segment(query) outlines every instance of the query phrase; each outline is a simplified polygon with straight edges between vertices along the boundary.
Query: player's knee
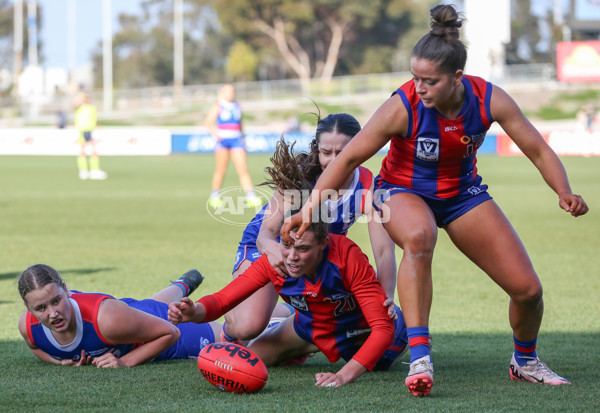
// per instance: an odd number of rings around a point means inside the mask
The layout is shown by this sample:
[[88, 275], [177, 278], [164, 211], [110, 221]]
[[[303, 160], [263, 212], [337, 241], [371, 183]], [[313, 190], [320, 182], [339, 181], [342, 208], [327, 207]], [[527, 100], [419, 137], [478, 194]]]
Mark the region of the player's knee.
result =
[[171, 328], [169, 336], [170, 338], [170, 345], [172, 345], [176, 343], [179, 340], [181, 336], [181, 332], [175, 325], [171, 325]]
[[246, 317], [238, 315], [227, 319], [227, 334], [240, 340], [249, 340], [257, 337], [267, 326], [269, 320], [261, 317]]
[[237, 327], [236, 330], [235, 337], [241, 340], [250, 340], [260, 335], [268, 325], [268, 322], [263, 324], [255, 323], [247, 323]]
[[405, 239], [403, 246], [404, 253], [409, 255], [412, 259], [421, 260], [430, 260], [432, 259], [437, 237], [435, 233], [425, 228], [415, 228]]
[[520, 289], [516, 292], [511, 295], [512, 300], [522, 305], [536, 307], [540, 305], [542, 301], [543, 297], [543, 289], [540, 282], [537, 280], [529, 283], [525, 285]]

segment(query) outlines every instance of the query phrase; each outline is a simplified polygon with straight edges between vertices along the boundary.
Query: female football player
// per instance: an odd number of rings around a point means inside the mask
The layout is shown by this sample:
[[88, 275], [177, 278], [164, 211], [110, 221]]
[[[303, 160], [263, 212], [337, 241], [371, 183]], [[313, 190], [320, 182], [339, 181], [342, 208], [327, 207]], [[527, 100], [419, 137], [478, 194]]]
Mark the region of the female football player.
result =
[[452, 5], [438, 5], [431, 10], [431, 31], [420, 39], [412, 51], [411, 62], [413, 79], [400, 87], [376, 112], [364, 128], [320, 177], [304, 210], [284, 223], [280, 235], [290, 243], [290, 229], [300, 227], [294, 235], [300, 238], [306, 225], [302, 219], [321, 203], [320, 191], [339, 188], [356, 167], [369, 158], [387, 143], [391, 145], [376, 181], [375, 202], [391, 214], [384, 226], [394, 242], [404, 250], [397, 277], [398, 295], [407, 323], [412, 365], [405, 383], [413, 395], [429, 395], [433, 382], [433, 366], [430, 358], [428, 325], [432, 299], [432, 260], [439, 227], [444, 229], [461, 252], [477, 265], [510, 296], [509, 319], [513, 331], [514, 351], [510, 366], [511, 379], [555, 385], [569, 383], [539, 360], [536, 353], [536, 342], [543, 314], [542, 286], [523, 245], [512, 226], [489, 194], [476, 169], [476, 153], [493, 121], [497, 122], [538, 169], [546, 182], [557, 194], [559, 206], [576, 218], [589, 210], [581, 196], [573, 194], [562, 163], [540, 134], [525, 117], [511, 97], [500, 88], [480, 78], [463, 74], [468, 50], [458, 38], [462, 20]]
[[214, 152], [216, 165], [212, 180], [212, 191], [208, 204], [213, 208], [218, 208], [222, 203], [220, 191], [230, 157], [235, 166], [242, 187], [246, 194], [246, 202], [251, 206], [257, 206], [262, 204], [261, 199], [256, 196], [252, 188], [251, 178], [247, 168], [246, 151], [242, 123], [242, 112], [240, 104], [235, 99], [235, 90], [233, 85], [227, 84], [222, 86], [219, 91], [217, 100], [210, 109], [205, 119], [204, 124], [216, 141]]
[[186, 297], [169, 307], [169, 320], [174, 323], [191, 322], [199, 323], [216, 319], [266, 285], [271, 284], [286, 303], [294, 308], [294, 315], [268, 329], [248, 346], [269, 366], [295, 359], [320, 351], [333, 363], [342, 358], [347, 362], [337, 373], [325, 372], [316, 374], [316, 385], [323, 387], [340, 386], [353, 381], [366, 371], [387, 369], [406, 350], [407, 344], [406, 330], [400, 309], [395, 306], [399, 316], [393, 321], [382, 303], [386, 298], [385, 293], [365, 255], [356, 244], [343, 235], [330, 234], [326, 224], [320, 219], [312, 222], [303, 235], [292, 243], [280, 242], [279, 247], [286, 275], [282, 278], [272, 265], [267, 255], [263, 255], [246, 270], [219, 292], [202, 298], [195, 303]]
[[[273, 166], [265, 169], [272, 179], [266, 183], [275, 190], [271, 200], [253, 219], [246, 228], [238, 248], [233, 274], [234, 279], [245, 271], [261, 254], [267, 254], [272, 265], [281, 276], [285, 275], [286, 268], [278, 244], [278, 240], [285, 204], [301, 204], [302, 192], [308, 193], [321, 173], [361, 129], [359, 122], [349, 114], [337, 113], [318, 120], [315, 136], [310, 145], [310, 153], [295, 154], [282, 138], [272, 158]], [[344, 235], [353, 223], [364, 214], [368, 216], [368, 228], [377, 270], [377, 276], [388, 297], [385, 305], [389, 307], [391, 317], [396, 312], [393, 303], [395, 284], [395, 246], [382, 225], [376, 212], [372, 207], [373, 175], [367, 168], [357, 167], [344, 183], [339, 191], [332, 191], [326, 205], [329, 216], [329, 232]], [[247, 340], [258, 336], [267, 326], [278, 298], [278, 294], [271, 284], [267, 284], [226, 315], [222, 338], [229, 341]]]
[[69, 289], [58, 272], [50, 266], [39, 264], [30, 267], [21, 274], [18, 280], [18, 289], [27, 309], [19, 319], [19, 330], [26, 344], [40, 360], [56, 364], [76, 366], [93, 365], [100, 367], [129, 367], [150, 361], [167, 359], [196, 358], [202, 347], [215, 341], [222, 328], [221, 323], [215, 322], [200, 324], [182, 324], [176, 327], [167, 321], [168, 304], [187, 296], [199, 286], [203, 278], [197, 270], [190, 270], [166, 288], [155, 294], [149, 299], [139, 301], [130, 298], [116, 299], [109, 295], [98, 293], [84, 293]]

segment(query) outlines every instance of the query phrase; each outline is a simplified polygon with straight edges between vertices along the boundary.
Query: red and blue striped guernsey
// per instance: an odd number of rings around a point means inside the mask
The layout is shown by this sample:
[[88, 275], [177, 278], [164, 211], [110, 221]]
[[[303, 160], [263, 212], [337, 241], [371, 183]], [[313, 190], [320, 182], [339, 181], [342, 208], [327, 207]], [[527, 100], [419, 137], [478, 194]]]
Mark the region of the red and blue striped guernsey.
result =
[[391, 139], [390, 148], [383, 162], [380, 174], [384, 180], [392, 184], [408, 188], [416, 192], [439, 199], [451, 198], [465, 191], [474, 183], [477, 176], [476, 157], [477, 149], [481, 146], [493, 120], [491, 116], [490, 105], [492, 85], [482, 78], [464, 75], [462, 80], [465, 90], [465, 99], [463, 107], [456, 119], [446, 119], [434, 108], [426, 108], [417, 93], [413, 81], [409, 81], [393, 92], [400, 97], [409, 115], [408, 120], [407, 137], [396, 136]]

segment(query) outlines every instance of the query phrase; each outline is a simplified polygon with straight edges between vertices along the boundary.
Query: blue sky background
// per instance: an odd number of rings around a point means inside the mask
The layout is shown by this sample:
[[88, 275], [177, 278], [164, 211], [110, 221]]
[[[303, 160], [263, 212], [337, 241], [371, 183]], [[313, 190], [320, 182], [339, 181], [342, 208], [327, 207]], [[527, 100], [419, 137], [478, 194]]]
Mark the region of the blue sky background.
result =
[[[46, 68], [55, 67], [68, 68], [69, 63], [68, 14], [68, 0], [37, 0], [39, 4], [43, 7], [42, 26], [38, 33], [38, 38], [44, 42], [43, 54], [45, 59], [43, 64]], [[102, 37], [102, 0], [76, 0], [76, 17], [77, 35], [75, 40], [76, 56], [76, 66], [80, 66], [89, 60], [91, 52]], [[118, 14], [124, 12], [135, 14], [141, 10], [140, 4], [141, 0], [112, 0], [112, 31], [118, 30], [117, 19]], [[532, 12], [539, 14], [553, 6], [554, 0], [532, 0]], [[26, 11], [27, 0], [24, 0], [24, 7]], [[561, 0], [564, 5], [570, 0]]]
[[[68, 50], [69, 45], [68, 32], [68, 0], [37, 0], [39, 5], [43, 8], [42, 25], [37, 37], [44, 42], [43, 54], [45, 58], [44, 67], [61, 67], [68, 68], [69, 61]], [[76, 67], [89, 61], [91, 52], [102, 38], [102, 4], [103, 0], [76, 0], [76, 30], [77, 36], [75, 40], [76, 52]], [[112, 27], [113, 31], [118, 29], [117, 19], [119, 14], [123, 12], [135, 14], [141, 11], [140, 0], [112, 0]], [[24, 1], [24, 9], [26, 10], [27, 1]]]

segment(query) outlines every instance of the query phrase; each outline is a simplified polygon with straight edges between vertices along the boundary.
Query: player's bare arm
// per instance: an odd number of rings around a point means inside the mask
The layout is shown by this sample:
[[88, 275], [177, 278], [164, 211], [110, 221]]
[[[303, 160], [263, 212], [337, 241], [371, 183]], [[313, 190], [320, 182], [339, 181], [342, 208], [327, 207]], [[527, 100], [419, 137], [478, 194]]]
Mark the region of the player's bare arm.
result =
[[562, 163], [556, 154], [543, 138], [539, 132], [523, 114], [518, 106], [510, 96], [499, 87], [494, 86], [491, 103], [492, 116], [521, 150], [539, 170], [546, 183], [555, 191], [559, 198], [559, 206], [576, 217], [588, 212], [587, 205], [581, 196], [572, 193], [567, 174]]
[[[307, 227], [313, 210], [321, 204], [320, 193], [326, 189], [340, 189], [354, 169], [375, 154], [380, 149], [394, 136], [406, 131], [406, 127], [401, 125], [407, 124], [408, 114], [397, 96], [393, 96], [381, 105], [364, 127], [348, 144], [342, 151], [328, 166], [319, 178], [308, 200], [301, 211], [285, 220], [280, 232], [282, 239], [288, 243], [292, 242], [289, 232], [294, 228], [298, 228], [295, 235], [296, 240], [302, 235]], [[387, 119], [395, 119], [391, 127]]]
[[256, 241], [257, 249], [262, 254], [267, 254], [270, 263], [280, 277], [285, 277], [285, 267], [280, 250], [279, 243], [277, 240], [284, 214], [284, 196], [276, 189], [264, 213], [264, 218], [259, 231]]
[[[104, 367], [131, 367], [148, 361], [155, 357], [174, 344], [180, 338], [180, 332], [174, 325], [155, 316], [130, 307], [126, 304], [118, 300], [105, 300], [99, 309], [98, 318], [98, 325], [101, 333], [108, 341], [115, 344], [138, 343], [145, 343], [119, 358], [103, 364]], [[104, 358], [110, 360], [110, 355]]]

